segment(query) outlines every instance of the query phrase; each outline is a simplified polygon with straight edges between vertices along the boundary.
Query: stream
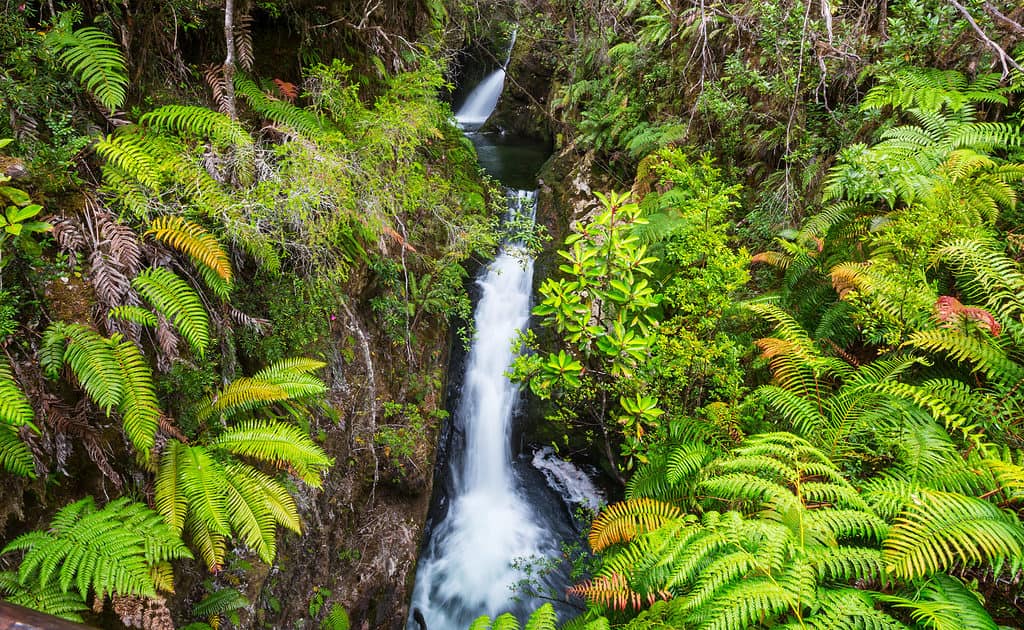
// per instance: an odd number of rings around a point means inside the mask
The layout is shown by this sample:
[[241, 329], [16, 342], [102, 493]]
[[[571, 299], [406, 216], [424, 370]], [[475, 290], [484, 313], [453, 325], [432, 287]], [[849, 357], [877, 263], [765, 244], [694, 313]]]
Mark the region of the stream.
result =
[[[512, 341], [529, 324], [534, 263], [516, 243], [504, 243], [496, 258], [475, 279], [479, 294], [474, 313], [475, 335], [463, 365], [451, 366], [450, 381], [461, 384], [452, 411], [452, 425], [443, 432], [433, 499], [417, 569], [408, 630], [421, 628], [418, 613], [429, 630], [464, 630], [477, 616], [514, 612], [521, 620], [546, 600], [514, 590], [527, 579], [535, 590], [558, 597], [569, 583], [568, 568], [561, 561], [563, 543], [577, 541], [581, 525], [573, 517], [578, 506], [595, 507], [604, 500], [587, 475], [546, 447], [527, 453], [514, 452], [515, 424], [522, 397], [519, 388], [505, 376], [514, 358]], [[547, 156], [547, 147], [526, 139], [478, 131], [495, 108], [504, 85], [504, 67], [485, 77], [456, 112], [456, 120], [476, 148], [480, 165], [506, 187], [510, 216], [534, 218], [536, 173]], [[526, 567], [551, 566], [549, 571], [530, 570]]]

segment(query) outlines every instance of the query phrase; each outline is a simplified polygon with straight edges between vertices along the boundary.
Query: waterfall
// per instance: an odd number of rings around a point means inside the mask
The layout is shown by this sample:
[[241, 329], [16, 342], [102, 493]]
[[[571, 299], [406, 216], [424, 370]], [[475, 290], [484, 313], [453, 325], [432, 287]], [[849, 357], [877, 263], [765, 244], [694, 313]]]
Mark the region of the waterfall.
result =
[[[520, 392], [505, 376], [513, 360], [512, 341], [529, 320], [533, 265], [516, 244], [507, 244], [477, 280], [481, 293], [474, 315], [475, 335], [467, 360], [461, 400], [455, 413], [465, 432], [465, 448], [460, 469], [454, 470], [454, 496], [445, 519], [432, 531], [431, 542], [420, 560], [412, 605], [422, 613], [430, 630], [465, 629], [476, 616], [501, 612], [511, 607], [512, 587], [526, 576], [510, 563], [515, 559], [549, 555], [557, 546], [519, 490], [512, 464], [510, 424]], [[511, 212], [531, 211], [535, 194], [519, 191], [510, 197]]]
[[517, 31], [513, 29], [504, 64], [490, 74], [475, 88], [470, 93], [463, 104], [455, 114], [456, 121], [463, 130], [474, 131], [482, 126], [493, 111], [503, 90], [506, 72], [516, 40]]
[[[476, 281], [480, 291], [474, 314], [475, 333], [465, 364], [460, 398], [454, 408], [450, 450], [439, 450], [450, 458], [447, 471], [439, 461], [439, 477], [450, 479], [450, 485], [435, 479], [434, 509], [418, 564], [407, 628], [417, 630], [420, 618], [430, 630], [465, 630], [476, 617], [512, 611], [521, 618], [544, 602], [513, 590], [522, 580], [533, 579], [537, 588], [556, 593], [564, 591], [569, 576], [565, 565], [550, 573], [530, 575], [517, 561], [539, 561], [550, 564], [561, 557], [561, 543], [577, 536], [581, 526], [572, 517], [576, 505], [595, 505], [603, 501], [598, 492], [582, 478], [582, 473], [548, 451], [534, 457], [532, 468], [526, 459], [512, 457], [512, 422], [520, 397], [519, 388], [505, 376], [514, 360], [513, 339], [529, 324], [534, 262], [517, 242], [504, 243], [497, 257], [480, 274]], [[480, 164], [508, 187], [514, 180], [519, 187], [536, 185], [536, 172], [545, 155], [527, 150], [521, 140], [506, 138], [496, 143], [490, 134], [471, 133]], [[456, 118], [464, 130], [470, 131], [470, 121], [484, 122], [490, 115], [501, 91], [504, 69], [488, 77], [474, 90]], [[510, 218], [534, 218], [536, 193], [506, 188]]]

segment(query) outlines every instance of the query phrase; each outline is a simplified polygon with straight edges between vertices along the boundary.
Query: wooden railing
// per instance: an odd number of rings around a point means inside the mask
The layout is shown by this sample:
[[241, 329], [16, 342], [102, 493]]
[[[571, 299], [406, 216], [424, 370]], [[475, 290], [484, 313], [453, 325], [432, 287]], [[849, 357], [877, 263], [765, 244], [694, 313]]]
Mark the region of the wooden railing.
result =
[[30, 609], [19, 606], [0, 600], [0, 630], [88, 630], [89, 626], [71, 622]]

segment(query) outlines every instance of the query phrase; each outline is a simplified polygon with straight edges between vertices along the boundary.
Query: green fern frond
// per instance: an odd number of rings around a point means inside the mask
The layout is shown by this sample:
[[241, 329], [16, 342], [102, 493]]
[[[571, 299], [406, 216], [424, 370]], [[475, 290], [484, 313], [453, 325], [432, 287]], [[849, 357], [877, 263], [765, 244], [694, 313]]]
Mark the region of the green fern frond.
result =
[[272, 420], [248, 420], [228, 429], [209, 443], [209, 448], [223, 450], [233, 454], [275, 464], [276, 466], [288, 469], [310, 486], [320, 487], [322, 474], [333, 464], [333, 460], [308, 436], [307, 432], [296, 426]]
[[0, 572], [0, 591], [5, 601], [74, 622], [83, 622], [83, 618], [79, 613], [89, 610], [89, 606], [84, 602], [83, 598], [74, 592], [66, 592], [60, 589], [57, 584], [52, 584], [44, 588], [35, 584], [23, 585], [19, 580], [16, 572]]
[[941, 573], [931, 577], [917, 589], [912, 597], [881, 594], [874, 596], [880, 601], [907, 612], [919, 627], [937, 630], [959, 630], [965, 628], [981, 630], [997, 630], [1001, 627], [996, 624], [979, 600], [978, 596], [971, 592], [957, 579]]
[[983, 339], [957, 331], [943, 329], [935, 330], [918, 331], [910, 335], [903, 345], [934, 353], [941, 353], [955, 361], [967, 364], [974, 371], [979, 371], [994, 381], [1002, 383], [1014, 383], [1024, 379], [1024, 368], [1008, 357], [1004, 349], [988, 339]]
[[170, 215], [156, 218], [150, 224], [144, 236], [150, 236], [186, 254], [199, 266], [204, 266], [214, 272], [225, 282], [230, 284], [232, 277], [232, 270], [228, 255], [218, 240], [203, 227], [180, 216]]
[[83, 600], [93, 591], [98, 598], [108, 594], [157, 596], [150, 570], [153, 565], [168, 560], [192, 557], [173, 530], [163, 523], [160, 516], [142, 504], [130, 502], [127, 498], [116, 499], [100, 510], [89, 497], [62, 509], [55, 515], [49, 531], [31, 533], [20, 536], [6, 546], [1, 553], [22, 550], [26, 552], [18, 571], [18, 582], [23, 585], [36, 585], [43, 590], [55, 583], [66, 593], [73, 584]]
[[211, 139], [220, 146], [228, 146], [245, 151], [251, 151], [253, 144], [252, 138], [246, 129], [237, 121], [224, 114], [204, 107], [174, 104], [161, 107], [142, 115], [139, 120], [140, 124], [146, 125], [181, 135], [189, 135]]
[[57, 48], [59, 62], [69, 71], [109, 110], [113, 112], [125, 102], [128, 84], [126, 62], [118, 46], [110, 36], [96, 28], [88, 27], [72, 30], [68, 13], [64, 13], [55, 28], [47, 34], [46, 39]]
[[114, 342], [113, 349], [120, 368], [123, 390], [118, 408], [123, 420], [125, 432], [144, 460], [148, 460], [150, 451], [153, 447], [161, 413], [152, 372], [136, 343], [129, 341]]
[[258, 487], [262, 493], [262, 501], [277, 523], [296, 533], [302, 533], [302, 528], [297, 506], [294, 499], [284, 485], [275, 479], [249, 466], [241, 464], [228, 464], [229, 473], [236, 477], [245, 476], [248, 482]]
[[250, 481], [249, 477], [243, 473], [245, 466], [226, 467], [225, 479], [227, 483], [222, 487], [226, 500], [227, 515], [233, 530], [246, 545], [257, 553], [262, 560], [268, 564], [272, 563], [276, 554], [276, 521], [264, 501], [260, 487]]
[[1014, 572], [1024, 565], [1024, 529], [1015, 516], [985, 501], [958, 494], [925, 490], [919, 490], [911, 496], [905, 512], [894, 524], [884, 544], [884, 557], [889, 571], [898, 578], [911, 579], [927, 576], [958, 564], [967, 566], [991, 564], [997, 574], [1005, 564]]
[[114, 319], [118, 319], [148, 327], [154, 328], [158, 325], [158, 320], [155, 314], [151, 311], [142, 307], [131, 305], [123, 305], [112, 308], [108, 313], [108, 317]]
[[161, 164], [152, 152], [151, 145], [144, 134], [121, 131], [119, 133], [102, 138], [95, 145], [96, 152], [110, 165], [116, 168], [115, 174], [121, 174], [141, 184], [153, 192], [161, 191], [162, 185]]
[[196, 356], [203, 357], [210, 343], [209, 318], [201, 299], [194, 289], [172, 271], [158, 267], [151, 267], [138, 274], [132, 281], [132, 285], [147, 301], [152, 307], [170, 320], [189, 344]]
[[34, 412], [28, 399], [15, 379], [14, 374], [6, 360], [0, 359], [0, 466], [11, 473], [35, 479], [35, 465], [31, 450], [19, 437], [18, 429], [24, 425], [37, 434], [40, 430], [33, 424]]
[[247, 377], [240, 377], [230, 383], [207, 400], [203, 401], [195, 410], [196, 415], [199, 420], [204, 420], [219, 414], [229, 418], [233, 414], [249, 411], [270, 405], [277, 402], [291, 400], [290, 394], [281, 386]]
[[809, 561], [816, 569], [819, 579], [837, 582], [847, 582], [854, 580], [876, 582], [884, 582], [886, 578], [886, 563], [880, 550], [861, 547], [839, 546], [821, 546], [809, 551]]
[[223, 588], [207, 595], [192, 607], [192, 615], [199, 617], [211, 617], [247, 607], [251, 604], [246, 597], [235, 588]]
[[279, 124], [289, 127], [309, 139], [315, 140], [334, 130], [330, 124], [313, 113], [284, 101], [272, 99], [266, 94], [248, 77], [242, 73], [235, 73], [234, 80], [236, 93], [245, 100], [250, 107], [257, 113]]
[[45, 373], [53, 379], [64, 365], [68, 365], [89, 397], [108, 414], [121, 403], [124, 393], [121, 365], [112, 342], [95, 331], [80, 324], [57, 322], [49, 326], [44, 336], [44, 345], [47, 349], [42, 353]]

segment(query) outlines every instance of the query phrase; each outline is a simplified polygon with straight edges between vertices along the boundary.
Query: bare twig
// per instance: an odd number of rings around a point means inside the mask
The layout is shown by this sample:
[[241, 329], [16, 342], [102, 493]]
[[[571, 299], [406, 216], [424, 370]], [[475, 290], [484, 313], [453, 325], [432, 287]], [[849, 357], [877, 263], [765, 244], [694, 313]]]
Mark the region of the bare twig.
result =
[[947, 0], [950, 4], [958, 10], [970, 24], [975, 32], [983, 42], [992, 49], [998, 55], [1000, 63], [1003, 69], [1002, 75], [1005, 79], [1010, 73], [1010, 66], [1020, 72], [1024, 73], [1024, 68], [997, 43], [993, 40], [982, 30], [973, 17], [965, 7], [956, 0]]

